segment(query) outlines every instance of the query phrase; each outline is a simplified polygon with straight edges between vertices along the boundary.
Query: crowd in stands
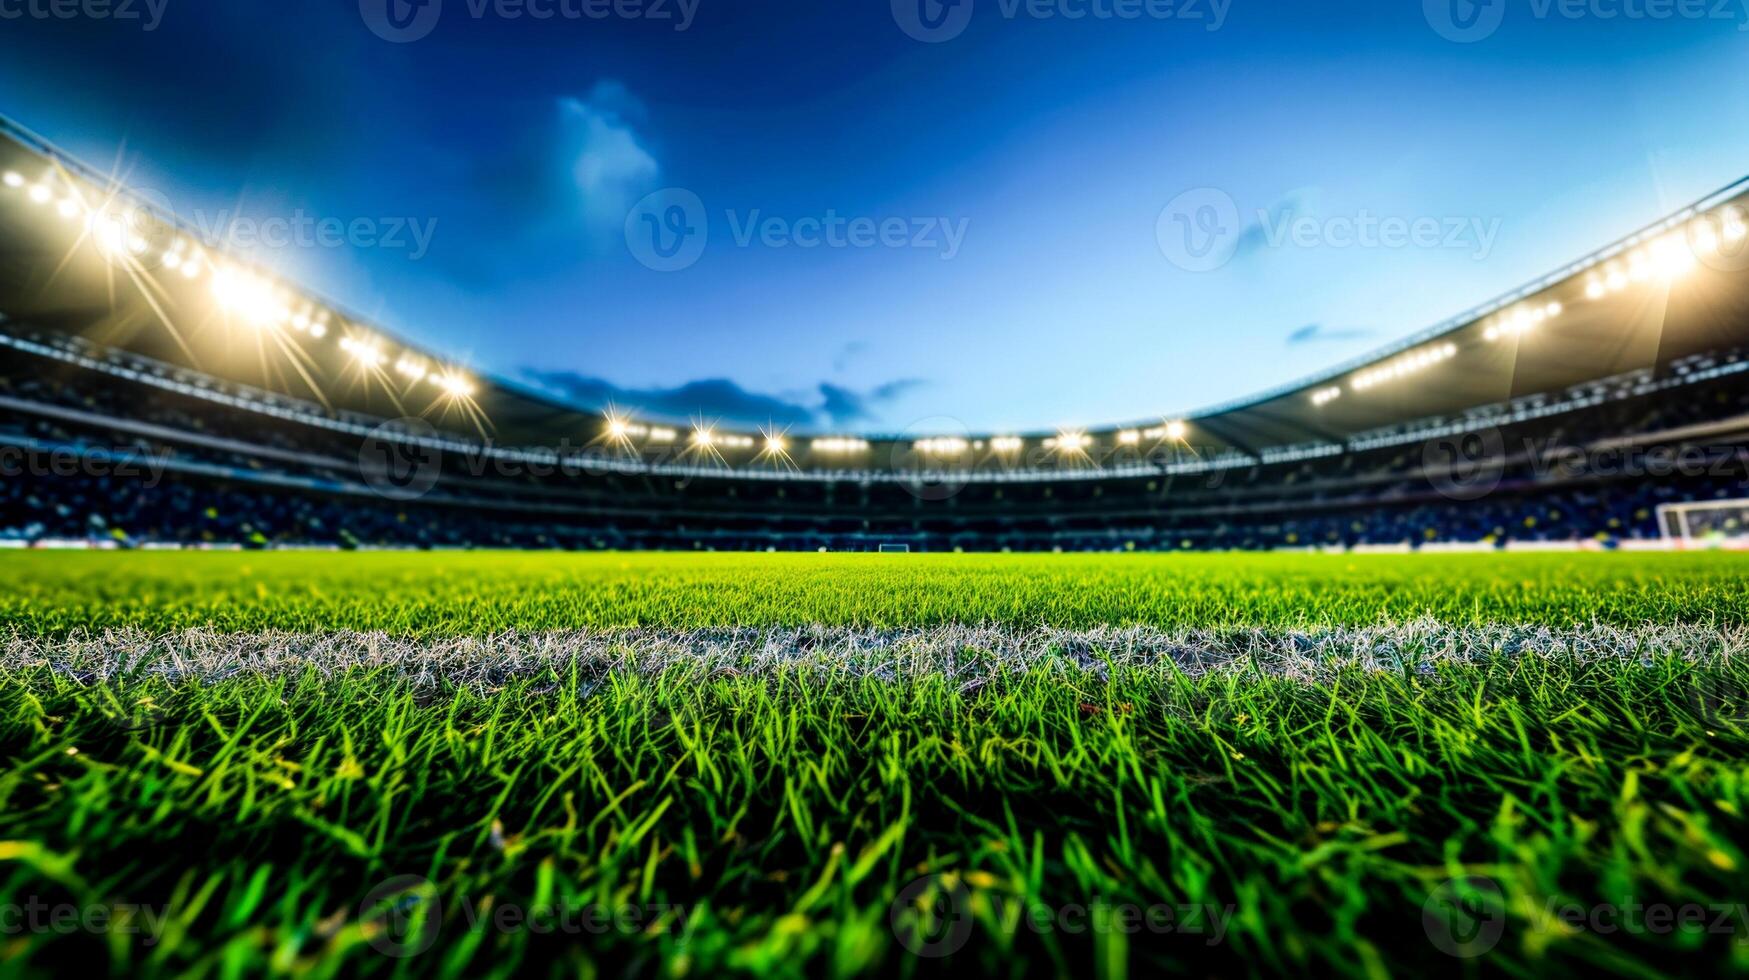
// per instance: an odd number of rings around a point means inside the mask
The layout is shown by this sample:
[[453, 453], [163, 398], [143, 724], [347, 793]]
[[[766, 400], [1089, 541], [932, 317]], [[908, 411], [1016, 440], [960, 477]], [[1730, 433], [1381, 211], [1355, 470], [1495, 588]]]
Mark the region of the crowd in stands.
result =
[[[465, 460], [440, 459], [441, 478], [404, 499], [361, 476], [359, 437], [60, 365], [51, 371], [16, 351], [0, 364], [0, 397], [73, 412], [0, 410], [0, 541], [82, 540], [137, 545], [721, 549], [725, 550], [861, 550], [898, 542], [919, 550], [1212, 550], [1564, 541], [1618, 542], [1657, 538], [1660, 503], [1749, 498], [1749, 455], [1733, 422], [1749, 415], [1749, 381], [1740, 373], [1508, 425], [1497, 431], [1506, 452], [1479, 492], [1453, 493], [1428, 474], [1424, 445], [1411, 442], [1368, 451], [1190, 475], [1154, 474], [1103, 479], [964, 484], [945, 494], [920, 494], [897, 482], [745, 480], [726, 475], [680, 480], [628, 473], [476, 474]], [[1648, 435], [1706, 423], [1724, 427], [1680, 443], [1696, 452], [1683, 467], [1612, 466], [1608, 473], [1553, 465], [1524, 447], [1583, 447], [1610, 437]]]

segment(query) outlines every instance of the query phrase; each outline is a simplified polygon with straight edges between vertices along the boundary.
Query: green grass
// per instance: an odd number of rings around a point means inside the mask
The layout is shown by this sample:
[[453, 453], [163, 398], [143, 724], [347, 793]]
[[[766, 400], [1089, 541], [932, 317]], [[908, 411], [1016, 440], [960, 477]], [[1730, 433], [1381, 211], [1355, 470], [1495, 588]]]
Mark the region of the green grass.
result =
[[[171, 682], [145, 674], [100, 682], [53, 663], [0, 674], [0, 974], [100, 969], [126, 975], [635, 973], [645, 975], [929, 973], [1083, 975], [1604, 971], [1634, 974], [1749, 970], [1747, 663], [1668, 656], [1555, 661], [1527, 656], [1435, 667], [1404, 650], [1401, 671], [1344, 671], [1313, 685], [1245, 669], [1191, 678], [1168, 664], [1016, 674], [985, 670], [971, 689], [929, 673], [885, 681], [805, 664], [754, 674], [677, 665], [650, 675], [579, 663], [485, 687], [421, 682], [384, 670]], [[1458, 623], [1744, 623], [1745, 562], [1732, 556], [984, 558], [138, 555], [7, 555], [0, 573], [4, 621], [23, 636], [101, 625], [382, 629], [414, 636], [615, 625], [1011, 623], [1300, 626], [1391, 622], [1425, 616]], [[31, 901], [73, 908], [128, 902], [152, 908], [156, 940], [120, 929], [8, 929], [7, 909]], [[1499, 939], [1446, 954], [1452, 879], [1482, 884], [1474, 906]], [[1120, 928], [1128, 909], [1217, 908], [1225, 924], [1172, 933]], [[571, 936], [490, 924], [494, 914], [559, 907], [591, 930]], [[918, 930], [964, 942], [948, 961], [913, 955]], [[1573, 910], [1618, 910], [1608, 934], [1570, 924]], [[364, 902], [392, 880], [401, 929]], [[627, 906], [653, 911], [620, 927], [587, 916]], [[922, 909], [943, 912], [964, 930], [933, 931]], [[1704, 920], [1667, 928], [1646, 907]]]
[[11, 554], [0, 560], [0, 625], [37, 633], [129, 624], [159, 630], [206, 626], [227, 630], [347, 628], [424, 635], [633, 626], [806, 625], [917, 626], [951, 622], [1086, 627], [1140, 623], [1168, 627], [1366, 625], [1428, 617], [1451, 623], [1634, 624], [1644, 621], [1749, 624], [1749, 554], [1618, 555], [1294, 556], [1269, 555], [1037, 556], [398, 554]]

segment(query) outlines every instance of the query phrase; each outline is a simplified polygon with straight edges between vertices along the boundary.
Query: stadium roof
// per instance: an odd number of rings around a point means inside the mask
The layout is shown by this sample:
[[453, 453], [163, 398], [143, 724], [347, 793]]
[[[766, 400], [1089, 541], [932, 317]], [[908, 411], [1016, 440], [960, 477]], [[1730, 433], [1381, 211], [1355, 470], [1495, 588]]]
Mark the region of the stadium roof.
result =
[[708, 423], [608, 417], [501, 378], [475, 378], [460, 367], [304, 288], [281, 282], [226, 254], [139, 192], [123, 187], [0, 117], [0, 312], [18, 322], [69, 333], [248, 385], [380, 417], [421, 416], [443, 428], [508, 444], [577, 445], [606, 440], [634, 452], [671, 448], [705, 453], [726, 465], [763, 462], [840, 468], [869, 467], [880, 452], [901, 445], [925, 462], [1031, 453], [1091, 459], [1109, 449], [1255, 457], [1341, 449], [1359, 438], [1418, 419], [1457, 414], [1533, 394], [1557, 392], [1743, 342], [1749, 332], [1749, 241], [1745, 240], [1749, 177], [1563, 268], [1413, 336], [1295, 383], [1184, 416], [1078, 433], [924, 433], [899, 439], [720, 431]]

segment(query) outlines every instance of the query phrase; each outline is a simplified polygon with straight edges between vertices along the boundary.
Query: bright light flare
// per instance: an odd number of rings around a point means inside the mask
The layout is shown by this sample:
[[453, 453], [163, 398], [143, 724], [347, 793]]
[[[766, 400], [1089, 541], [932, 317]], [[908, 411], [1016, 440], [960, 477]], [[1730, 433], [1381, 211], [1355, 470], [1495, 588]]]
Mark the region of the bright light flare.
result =
[[265, 279], [237, 268], [226, 268], [219, 271], [213, 279], [211, 288], [214, 298], [222, 309], [255, 326], [267, 325], [278, 319], [282, 308], [272, 284]]
[[435, 383], [448, 395], [455, 398], [471, 398], [477, 391], [476, 385], [468, 378], [459, 374], [452, 373], [440, 376], [434, 376]]

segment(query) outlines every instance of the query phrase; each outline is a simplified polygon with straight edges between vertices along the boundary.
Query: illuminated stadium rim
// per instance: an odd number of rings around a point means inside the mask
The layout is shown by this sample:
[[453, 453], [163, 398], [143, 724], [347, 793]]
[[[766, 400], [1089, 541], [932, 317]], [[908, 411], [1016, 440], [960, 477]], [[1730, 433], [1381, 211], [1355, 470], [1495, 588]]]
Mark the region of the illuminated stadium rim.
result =
[[[1019, 469], [995, 472], [978, 470], [753, 470], [593, 456], [577, 467], [585, 473], [784, 482], [812, 482], [916, 485], [943, 478], [978, 484], [1038, 484], [1070, 481], [1081, 482], [1201, 474], [1402, 446], [1554, 416], [1625, 398], [1653, 394], [1749, 371], [1749, 358], [1734, 350], [1719, 364], [1716, 355], [1691, 355], [1672, 377], [1655, 378], [1648, 370], [1592, 381], [1565, 400], [1542, 393], [1523, 396], [1457, 417], [1431, 417], [1354, 436], [1340, 444], [1309, 444], [1264, 451], [1260, 460], [1235, 452], [1197, 460], [1058, 471]], [[300, 400], [122, 351], [108, 352], [136, 362], [132, 368], [98, 356], [95, 343], [65, 334], [49, 345], [0, 332], [0, 345], [186, 396], [338, 433], [521, 464], [558, 466], [565, 458], [552, 450], [502, 447], [399, 431], [361, 415], [354, 419], [332, 418], [295, 407]], [[230, 390], [198, 386], [167, 375], [192, 375]], [[218, 472], [203, 463], [190, 472]], [[171, 460], [171, 469], [194, 467]], [[0, 326], [14, 325], [0, 313]]]
[[[943, 435], [916, 439], [914, 449], [925, 454], [951, 455], [972, 445], [995, 454], [1017, 451], [1029, 440], [1052, 450], [1093, 448], [1102, 436], [1115, 445], [1133, 445], [1145, 438], [1158, 444], [1181, 443], [1197, 422], [1249, 409], [1297, 394], [1305, 394], [1315, 407], [1454, 356], [1459, 350], [1451, 343], [1415, 350], [1480, 323], [1483, 319], [1555, 287], [1658, 239], [1749, 191], [1748, 175], [1561, 268], [1428, 328], [1304, 378], [1193, 412], [1161, 416], [1133, 425], [1084, 427], [1026, 434]], [[696, 422], [689, 433], [680, 433], [675, 425], [618, 417], [610, 410], [590, 409], [558, 399], [546, 392], [494, 375], [480, 379], [509, 394], [598, 421], [616, 439], [625, 425], [665, 434], [676, 444], [752, 451], [775, 440], [780, 452], [787, 448], [786, 433], [754, 435]], [[0, 113], [0, 132], [75, 176], [124, 194], [127, 189]], [[318, 293], [259, 271], [345, 321], [397, 346], [396, 354], [454, 366], [454, 361], [431, 353]], [[798, 435], [793, 440], [828, 455], [855, 455], [873, 444], [908, 441], [894, 435], [838, 436], [824, 432]], [[196, 229], [129, 193], [131, 204], [142, 206], [158, 220], [241, 268], [254, 267], [203, 241]], [[1286, 446], [1262, 451], [1263, 458], [1307, 451], [1307, 446]], [[1316, 444], [1341, 452], [1342, 442], [1329, 441]], [[1549, 315], [1559, 314], [1561, 303], [1549, 304]]]

